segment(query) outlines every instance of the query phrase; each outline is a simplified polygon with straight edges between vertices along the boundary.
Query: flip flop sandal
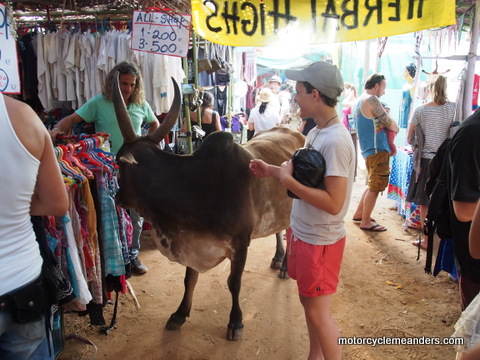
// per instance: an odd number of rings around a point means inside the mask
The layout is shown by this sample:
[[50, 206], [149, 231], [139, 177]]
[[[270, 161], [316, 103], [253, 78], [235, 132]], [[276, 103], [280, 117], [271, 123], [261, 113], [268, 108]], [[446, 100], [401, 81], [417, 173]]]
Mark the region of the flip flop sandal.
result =
[[[362, 218], [353, 218], [352, 221], [357, 222], [361, 222]], [[373, 222], [377, 221], [373, 218], [371, 218], [369, 219]]]
[[388, 230], [383, 226], [378, 224], [374, 224], [374, 225], [368, 228], [364, 228], [360, 227], [361, 230], [375, 232], [382, 232]]

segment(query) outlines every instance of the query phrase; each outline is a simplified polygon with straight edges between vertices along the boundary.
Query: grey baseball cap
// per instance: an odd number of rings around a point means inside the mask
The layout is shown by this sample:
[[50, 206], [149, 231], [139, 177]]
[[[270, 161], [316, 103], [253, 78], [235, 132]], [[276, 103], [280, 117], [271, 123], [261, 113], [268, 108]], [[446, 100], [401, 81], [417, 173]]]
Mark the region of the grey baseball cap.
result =
[[297, 81], [308, 82], [323, 94], [329, 98], [336, 99], [342, 93], [344, 86], [343, 78], [337, 66], [327, 62], [321, 61], [313, 63], [306, 67], [300, 70], [295, 70], [289, 69], [285, 70], [285, 76], [289, 79]]

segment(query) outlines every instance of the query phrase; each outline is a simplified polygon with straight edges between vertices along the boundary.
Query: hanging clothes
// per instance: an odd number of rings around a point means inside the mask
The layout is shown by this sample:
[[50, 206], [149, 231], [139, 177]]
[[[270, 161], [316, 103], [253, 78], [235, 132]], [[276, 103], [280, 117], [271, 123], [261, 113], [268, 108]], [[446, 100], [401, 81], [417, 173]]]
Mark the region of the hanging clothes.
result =
[[38, 79], [38, 86], [32, 83], [28, 85], [38, 88], [38, 98], [43, 108], [48, 112], [58, 105], [57, 102], [70, 102], [72, 110], [82, 106], [88, 100], [101, 93], [107, 75], [115, 65], [122, 61], [126, 61], [134, 63], [139, 67], [144, 80], [146, 99], [157, 116], [167, 112], [174, 95], [174, 90], [171, 77], [175, 79], [178, 84], [182, 83], [185, 76], [182, 66], [181, 58], [130, 50], [131, 35], [128, 31], [113, 30], [100, 33], [88, 30], [82, 33], [68, 30], [64, 28], [56, 32], [39, 32], [32, 36], [38, 50], [32, 57], [37, 69], [34, 79]]

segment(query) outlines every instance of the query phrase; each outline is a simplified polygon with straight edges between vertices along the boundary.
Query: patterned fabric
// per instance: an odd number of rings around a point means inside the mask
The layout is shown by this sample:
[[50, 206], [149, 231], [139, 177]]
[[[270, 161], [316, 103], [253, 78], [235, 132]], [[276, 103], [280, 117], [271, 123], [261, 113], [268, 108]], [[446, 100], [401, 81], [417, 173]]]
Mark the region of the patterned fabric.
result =
[[129, 215], [128, 216], [127, 210], [117, 205], [116, 210], [118, 215], [118, 219], [120, 239], [122, 246], [122, 252], [125, 260], [125, 264], [130, 263], [130, 250], [132, 246], [133, 228], [132, 222]]
[[412, 213], [415, 209], [415, 205], [405, 200], [407, 193], [411, 175], [413, 168], [413, 153], [410, 147], [398, 147], [397, 154], [393, 157], [387, 195], [387, 198], [396, 201], [398, 208], [398, 213], [405, 218], [411, 223], [415, 223], [415, 219], [412, 219]]
[[101, 229], [103, 236], [103, 255], [105, 262], [105, 275], [121, 276], [125, 274], [125, 267], [119, 230], [118, 221], [115, 204], [114, 197], [118, 187], [115, 176], [105, 174], [96, 176], [102, 217]]
[[408, 126], [408, 121], [411, 109], [412, 98], [411, 95], [410, 88], [403, 90], [402, 95], [402, 102], [400, 107], [400, 111], [398, 124], [400, 128], [407, 128]]

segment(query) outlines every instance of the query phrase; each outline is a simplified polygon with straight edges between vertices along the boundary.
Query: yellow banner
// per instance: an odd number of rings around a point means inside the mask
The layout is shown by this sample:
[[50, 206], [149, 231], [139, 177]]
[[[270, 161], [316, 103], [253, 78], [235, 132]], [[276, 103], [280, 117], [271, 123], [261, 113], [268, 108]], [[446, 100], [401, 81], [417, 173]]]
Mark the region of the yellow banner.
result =
[[191, 0], [193, 23], [196, 32], [205, 39], [216, 43], [234, 46], [273, 46], [277, 45], [330, 43], [361, 40], [383, 37], [450, 25], [455, 23], [455, 0], [252, 0], [248, 1], [238, 0]]

